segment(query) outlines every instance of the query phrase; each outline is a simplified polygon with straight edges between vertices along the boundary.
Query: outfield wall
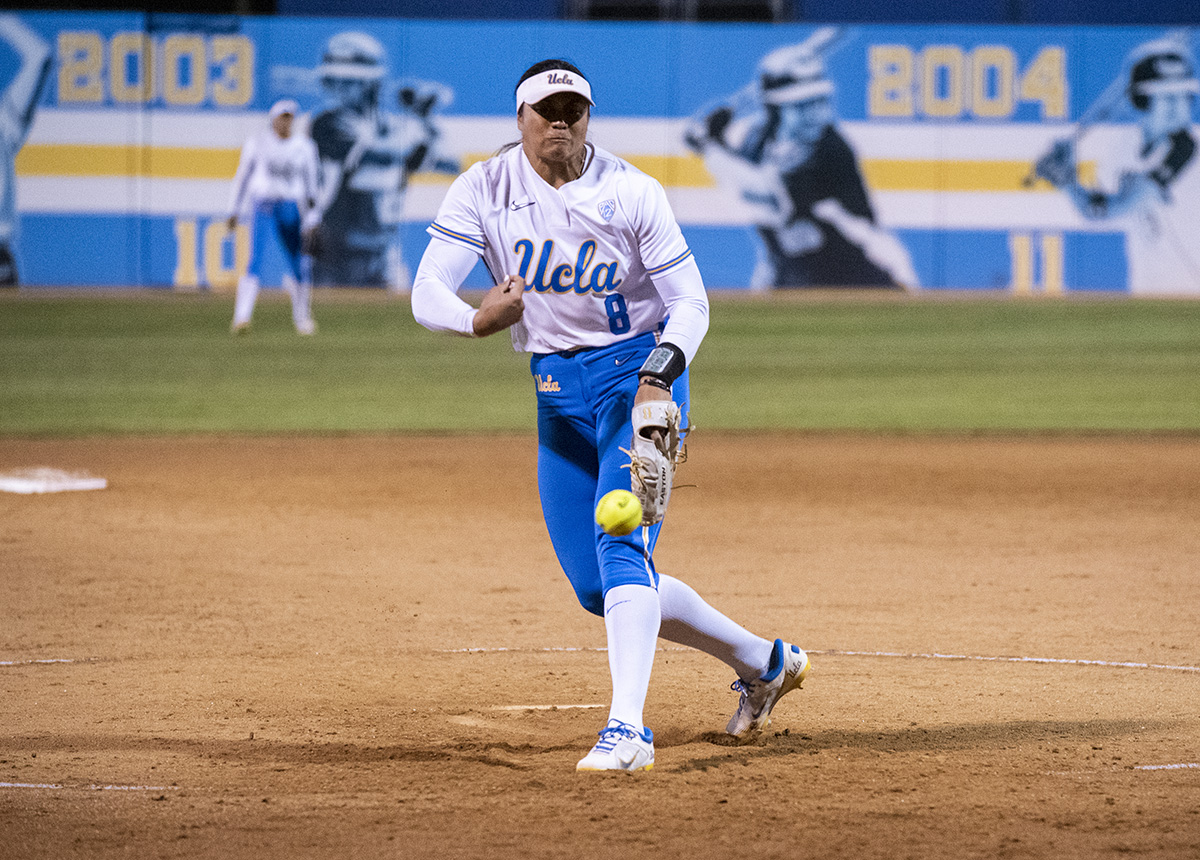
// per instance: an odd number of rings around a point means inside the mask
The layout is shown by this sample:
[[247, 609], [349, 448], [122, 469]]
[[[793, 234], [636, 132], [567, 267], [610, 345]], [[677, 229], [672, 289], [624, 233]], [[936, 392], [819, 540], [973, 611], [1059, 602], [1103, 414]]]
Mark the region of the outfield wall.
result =
[[[1154, 154], [1139, 151], [1148, 116], [1131, 105], [1126, 86], [1140, 47], [1166, 39], [1190, 54], [1199, 31], [1120, 27], [854, 26], [428, 21], [155, 16], [152, 27], [138, 14], [33, 13], [0, 16], [29, 30], [51, 56], [27, 127], [12, 94], [6, 94], [7, 226], [22, 285], [152, 286], [227, 289], [246, 260], [249, 243], [243, 227], [229, 235], [223, 224], [240, 145], [248, 134], [265, 126], [268, 105], [286, 95], [301, 102], [303, 125], [328, 108], [335, 94], [319, 69], [329, 39], [349, 30], [367, 32], [385, 51], [379, 101], [383, 116], [343, 131], [367, 137], [378, 162], [352, 180], [378, 192], [376, 218], [397, 236], [388, 253], [392, 281], [401, 285], [427, 242], [424, 231], [454, 173], [517, 137], [512, 92], [524, 67], [546, 55], [570, 57], [591, 77], [596, 101], [590, 137], [661, 180], [711, 288], [769, 288], [763, 276], [764, 235], [773, 231], [788, 250], [810, 251], [830, 224], [923, 289], [994, 289], [1054, 293], [1077, 291], [1200, 293], [1200, 157], [1183, 145], [1200, 131], [1189, 118], [1168, 159], [1175, 172], [1127, 213], [1082, 210], [1065, 192], [1031, 176], [1032, 165], [1058, 140], [1075, 138], [1079, 178], [1084, 187], [1111, 198]], [[807, 43], [789, 67], [833, 100], [833, 126], [854, 155], [875, 223], [824, 206], [808, 210], [785, 173], [804, 155], [779, 143], [746, 160], [764, 117], [759, 91], [761, 62], [776, 49]], [[1178, 255], [1151, 281], [1131, 263], [1139, 243], [1154, 240]], [[0, 81], [11, 81], [38, 46], [8, 37], [0, 49]], [[405, 147], [436, 132], [420, 172], [404, 179]], [[403, 103], [405, 90], [436, 98], [423, 117]], [[724, 105], [728, 122], [708, 120]], [[470, 283], [484, 284], [481, 266]]]

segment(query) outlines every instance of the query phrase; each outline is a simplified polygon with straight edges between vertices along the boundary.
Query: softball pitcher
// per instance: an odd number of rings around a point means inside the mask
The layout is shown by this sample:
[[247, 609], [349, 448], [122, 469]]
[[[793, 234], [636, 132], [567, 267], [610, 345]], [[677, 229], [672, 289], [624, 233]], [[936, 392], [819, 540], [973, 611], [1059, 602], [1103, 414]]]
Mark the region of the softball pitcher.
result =
[[[607, 723], [594, 747], [577, 765], [578, 771], [649, 770], [654, 762], [653, 735], [642, 719], [658, 636], [713, 654], [737, 671], [740, 702], [726, 730], [740, 740], [751, 740], [763, 730], [779, 697], [801, 685], [810, 663], [798, 646], [755, 636], [712, 608], [685, 583], [655, 570], [652, 555], [669, 497], [688, 394], [687, 368], [708, 328], [709, 307], [701, 276], [658, 182], [586, 140], [593, 99], [590, 83], [574, 65], [562, 60], [544, 60], [527, 69], [516, 88], [517, 125], [522, 139], [457, 177], [440, 208], [414, 282], [412, 306], [416, 320], [429, 329], [482, 337], [510, 328], [515, 349], [529, 353], [537, 397], [539, 491], [546, 525], [558, 558], [584, 608], [605, 619], [613, 694]], [[632, 487], [643, 505], [643, 528], [622, 538], [608, 535], [593, 522], [596, 503], [609, 490]], [[457, 290], [481, 256], [496, 283], [476, 310], [458, 297]]]

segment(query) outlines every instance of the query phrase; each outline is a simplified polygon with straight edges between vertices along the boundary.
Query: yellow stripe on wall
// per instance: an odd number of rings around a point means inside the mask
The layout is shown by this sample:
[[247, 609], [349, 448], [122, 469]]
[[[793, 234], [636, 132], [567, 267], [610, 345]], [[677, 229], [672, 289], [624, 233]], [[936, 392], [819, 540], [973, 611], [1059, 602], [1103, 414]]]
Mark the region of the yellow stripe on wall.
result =
[[178, 178], [231, 180], [236, 172], [239, 150], [180, 147], [165, 147], [109, 145], [30, 144], [22, 148], [15, 161], [16, 173], [23, 176], [142, 176], [152, 178]]
[[[19, 176], [139, 176], [153, 178], [183, 178], [209, 180], [232, 180], [240, 153], [235, 149], [107, 145], [28, 144], [20, 150], [15, 165]], [[1023, 184], [1031, 169], [1031, 163], [1021, 160], [863, 159], [861, 165], [867, 187], [875, 191], [978, 192], [1047, 191], [1052, 187], [1040, 180], [1029, 188]], [[629, 162], [669, 187], [710, 188], [717, 184], [700, 157], [693, 155], [671, 156], [627, 155]], [[417, 184], [448, 184], [450, 176], [430, 173], [412, 177]], [[1080, 163], [1080, 179], [1086, 186], [1095, 183], [1095, 162]], [[491, 153], [470, 153], [463, 157], [463, 168], [489, 157]]]
[[[1028, 188], [1024, 183], [1031, 174], [1032, 164], [1023, 160], [929, 160], [907, 159], [867, 159], [862, 161], [864, 180], [871, 190], [883, 191], [1005, 192], [1035, 190], [1051, 190], [1051, 186], [1043, 180], [1037, 180]], [[1096, 168], [1094, 161], [1079, 164], [1080, 181], [1087, 186], [1095, 182]]]

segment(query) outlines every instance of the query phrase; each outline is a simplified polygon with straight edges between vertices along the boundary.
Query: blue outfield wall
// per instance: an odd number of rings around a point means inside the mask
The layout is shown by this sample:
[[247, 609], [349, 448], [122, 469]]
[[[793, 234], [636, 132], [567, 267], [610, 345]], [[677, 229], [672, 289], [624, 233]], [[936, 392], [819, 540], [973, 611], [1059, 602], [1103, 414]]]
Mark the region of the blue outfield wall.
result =
[[[711, 289], [756, 289], [864, 285], [1050, 293], [1086, 291], [1200, 295], [1200, 157], [1196, 153], [1195, 30], [1162, 26], [1086, 27], [978, 25], [785, 25], [222, 17], [81, 13], [0, 13], [0, 78], [7, 104], [0, 238], [14, 256], [21, 285], [229, 289], [245, 266], [250, 244], [245, 227], [226, 231], [231, 181], [244, 138], [266, 126], [266, 110], [280, 96], [299, 100], [301, 130], [314, 136], [334, 203], [324, 226], [330, 238], [379, 256], [374, 276], [364, 280], [329, 258], [314, 263], [316, 283], [405, 288], [429, 238], [424, 231], [454, 175], [517, 137], [512, 90], [522, 70], [551, 50], [576, 62], [591, 79], [596, 97], [589, 138], [661, 180]], [[372, 72], [355, 78], [341, 58], [350, 48]], [[282, 260], [268, 259], [265, 281], [278, 284]], [[487, 285], [481, 266], [467, 284]]]

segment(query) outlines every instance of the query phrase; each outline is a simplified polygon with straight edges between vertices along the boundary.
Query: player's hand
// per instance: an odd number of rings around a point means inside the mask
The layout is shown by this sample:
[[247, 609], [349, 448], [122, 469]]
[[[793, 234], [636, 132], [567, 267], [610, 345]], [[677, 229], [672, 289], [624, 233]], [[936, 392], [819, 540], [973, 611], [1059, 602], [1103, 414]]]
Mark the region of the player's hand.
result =
[[227, 220], [226, 223], [228, 231], [233, 232], [236, 228], [238, 219], [236, 215], [230, 215]]
[[634, 405], [639, 405], [642, 403], [653, 400], [667, 400], [671, 399], [671, 393], [658, 386], [643, 382], [639, 384], [635, 397]]
[[485, 337], [508, 328], [521, 320], [524, 309], [523, 298], [526, 282], [521, 276], [509, 275], [500, 283], [490, 289], [485, 295], [472, 324], [477, 337]]
[[[644, 383], [639, 383], [634, 402], [635, 407], [647, 402], [661, 400], [671, 400], [671, 393], [655, 385]], [[665, 450], [667, 443], [666, 433], [657, 428], [649, 428], [647, 435], [660, 450]]]
[[303, 229], [301, 239], [301, 252], [306, 255], [313, 257], [317, 257], [321, 255], [322, 247], [322, 237], [321, 228], [318, 224]]
[[710, 113], [706, 120], [708, 137], [717, 142], [724, 142], [724, 133], [732, 121], [733, 117], [733, 112], [728, 106], [723, 106]]
[[1075, 156], [1071, 142], [1067, 139], [1056, 142], [1050, 151], [1037, 162], [1035, 170], [1037, 176], [1044, 179], [1056, 187], [1071, 185], [1076, 179], [1076, 169]]

